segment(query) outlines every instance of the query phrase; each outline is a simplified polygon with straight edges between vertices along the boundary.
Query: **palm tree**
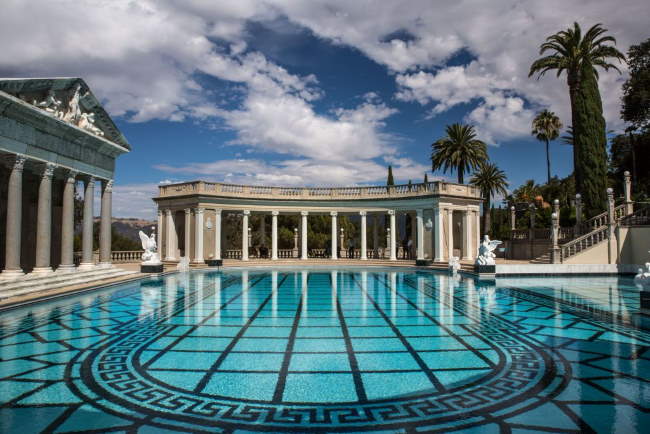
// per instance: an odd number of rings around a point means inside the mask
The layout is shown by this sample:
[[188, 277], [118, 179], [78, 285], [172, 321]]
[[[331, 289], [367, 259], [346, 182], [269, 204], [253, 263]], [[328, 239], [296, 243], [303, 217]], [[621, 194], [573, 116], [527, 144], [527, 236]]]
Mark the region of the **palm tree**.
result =
[[492, 196], [498, 194], [507, 195], [507, 188], [508, 184], [506, 174], [493, 163], [486, 162], [481, 164], [478, 171], [474, 173], [470, 181], [471, 184], [477, 186], [480, 190], [483, 196], [484, 202], [484, 234], [488, 233], [490, 229], [490, 218], [491, 200]]
[[457, 123], [446, 126], [446, 136], [438, 140], [432, 144], [432, 170], [436, 170], [442, 168], [445, 173], [449, 170], [456, 170], [459, 184], [464, 183], [464, 173], [471, 170], [475, 170], [483, 163], [488, 160], [486, 144], [482, 141], [477, 139], [474, 127], [470, 125], [463, 125]]
[[572, 126], [568, 126], [565, 132], [565, 135], [561, 137], [561, 141], [566, 145], [573, 146], [574, 141], [573, 134], [573, 128]]
[[625, 61], [624, 55], [612, 45], [617, 41], [611, 36], [603, 36], [607, 31], [601, 24], [597, 24], [588, 29], [584, 36], [578, 22], [572, 27], [549, 36], [540, 47], [540, 57], [530, 67], [529, 76], [537, 75], [538, 79], [549, 71], [555, 71], [558, 77], [565, 72], [569, 91], [574, 138], [573, 143], [574, 168], [577, 189], [582, 193], [587, 208], [593, 215], [604, 201], [607, 171], [607, 157], [605, 127], [605, 121], [602, 114], [602, 102], [598, 88], [598, 67], [607, 70], [612, 69], [621, 72], [610, 60]]
[[554, 113], [546, 109], [537, 114], [532, 123], [532, 130], [531, 134], [535, 136], [539, 140], [545, 142], [546, 146], [547, 172], [547, 182], [550, 183], [551, 177], [549, 143], [558, 138], [560, 129], [562, 128], [562, 124], [559, 118]]

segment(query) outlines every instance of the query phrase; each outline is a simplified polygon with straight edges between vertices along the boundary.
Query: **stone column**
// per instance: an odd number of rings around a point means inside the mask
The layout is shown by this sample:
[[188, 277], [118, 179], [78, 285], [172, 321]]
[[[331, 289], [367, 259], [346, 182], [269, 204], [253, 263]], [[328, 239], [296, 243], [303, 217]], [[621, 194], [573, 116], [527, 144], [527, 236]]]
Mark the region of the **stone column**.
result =
[[112, 196], [113, 180], [107, 180], [102, 182], [102, 193], [101, 202], [99, 244], [100, 250], [99, 261], [99, 265], [103, 267], [111, 267], [111, 235], [112, 213]]
[[167, 231], [166, 242], [166, 251], [167, 249], [165, 260], [172, 261], [177, 260], [176, 256], [177, 242], [177, 236], [176, 229], [174, 221], [174, 217], [171, 209], [165, 209], [166, 221], [166, 227]]
[[248, 250], [249, 244], [249, 220], [250, 210], [244, 210], [242, 214], [242, 252], [241, 261], [249, 261], [249, 248]]
[[447, 210], [447, 222], [448, 226], [447, 230], [448, 234], [448, 259], [450, 259], [454, 256], [453, 253], [454, 249], [453, 226], [453, 209], [449, 208]]
[[331, 219], [331, 260], [337, 260], [338, 253], [337, 246], [337, 233], [338, 235], [337, 226], [337, 211], [330, 211]]
[[271, 260], [278, 260], [278, 240], [277, 238], [278, 234], [277, 227], [277, 223], [279, 211], [275, 210], [271, 212], [272, 216], [272, 244]]
[[474, 245], [472, 249], [473, 251], [473, 257], [478, 257], [478, 252], [479, 246], [481, 242], [481, 227], [480, 214], [478, 210], [474, 210], [473, 215], [474, 225], [476, 237], [474, 239]]
[[194, 233], [195, 237], [195, 253], [194, 262], [198, 264], [204, 263], [204, 257], [203, 252], [204, 248], [203, 244], [204, 238], [203, 228], [204, 224], [204, 208], [195, 208], [195, 229]]
[[575, 210], [576, 222], [574, 230], [574, 237], [578, 237], [581, 233], [582, 215], [582, 203], [581, 194], [577, 193], [575, 196]]
[[307, 232], [308, 234], [307, 228], [308, 220], [307, 222], [308, 211], [301, 211], [301, 260], [308, 260]]
[[339, 248], [343, 251], [343, 253], [347, 258], [347, 253], [345, 250], [345, 232], [343, 227], [341, 227], [340, 230], [340, 244]]
[[397, 260], [396, 251], [396, 231], [395, 210], [389, 210], [388, 213], [390, 217], [390, 260], [393, 261]]
[[161, 209], [158, 209], [157, 214], [157, 250], [162, 261], [163, 255], [162, 251], [163, 239], [163, 213]]
[[85, 187], [84, 194], [83, 220], [82, 227], [82, 259], [79, 268], [80, 270], [93, 268], [95, 264], [93, 260], [93, 214], [94, 210], [93, 206], [94, 194], [94, 189], [95, 179], [92, 177], [88, 177], [84, 182]]
[[36, 259], [34, 273], [45, 273], [52, 272], [51, 263], [51, 242], [52, 200], [52, 177], [56, 166], [51, 163], [47, 163], [42, 173], [38, 193], [36, 240]]
[[189, 261], [191, 257], [190, 251], [191, 249], [191, 208], [185, 208], [184, 229], [184, 255]]
[[558, 244], [559, 234], [559, 213], [553, 212], [551, 216], [551, 239], [552, 243], [551, 260], [551, 264], [557, 264], [561, 262], [560, 253], [560, 249]]
[[608, 263], [613, 264], [617, 263], [617, 249], [615, 233], [616, 225], [615, 206], [613, 189], [609, 188], [607, 190], [607, 201], [608, 223]]
[[424, 209], [417, 209], [416, 212], [415, 226], [416, 230], [416, 238], [415, 242], [416, 246], [416, 260], [424, 260], [424, 232], [423, 215]]
[[215, 226], [214, 255], [214, 259], [218, 260], [222, 259], [222, 252], [221, 248], [222, 244], [221, 238], [222, 230], [222, 209], [215, 209]]
[[516, 228], [516, 210], [514, 205], [510, 207], [510, 222], [511, 230], [513, 230], [513, 232]]
[[297, 258], [298, 256], [299, 249], [298, 248], [298, 228], [295, 228], [294, 226], [294, 245], [292, 255], [292, 257]]
[[266, 246], [266, 218], [265, 214], [261, 214], [260, 217], [260, 237], [261, 239], [260, 246]]
[[74, 198], [77, 172], [71, 169], [67, 174], [65, 181], [63, 195], [62, 218], [61, 257], [61, 263], [57, 271], [69, 271], [74, 270], [73, 244], [74, 238]]
[[360, 211], [361, 221], [361, 233], [360, 240], [361, 244], [360, 249], [360, 260], [367, 260], [367, 221], [367, 215], [366, 211]]
[[410, 251], [408, 252], [409, 258], [414, 259], [412, 258], [417, 257], [418, 242], [417, 227], [417, 212], [415, 213], [410, 213], [409, 216], [411, 224], [411, 237], [412, 245]]
[[373, 258], [376, 259], [378, 258], [379, 249], [378, 230], [378, 218], [377, 213], [373, 214]]
[[530, 216], [529, 240], [530, 253], [530, 257], [532, 260], [535, 256], [534, 246], [535, 232], [535, 225], [536, 209], [535, 205], [531, 203], [529, 206]]
[[20, 266], [21, 252], [22, 218], [23, 170], [26, 159], [24, 155], [16, 155], [11, 170], [8, 183], [6, 228], [5, 253], [5, 268], [2, 272], [1, 276], [8, 279], [18, 277], [24, 274]]
[[629, 171], [624, 171], [624, 190], [625, 210], [625, 214], [628, 215], [632, 214], [634, 212], [632, 198], [631, 199], [632, 192], [632, 188], [631, 177]]
[[433, 209], [434, 217], [434, 262], [444, 262], [443, 245], [443, 210], [440, 206], [436, 205]]
[[472, 227], [471, 229], [472, 224], [469, 210], [463, 210], [462, 217], [462, 260], [470, 260], [473, 258], [471, 249]]

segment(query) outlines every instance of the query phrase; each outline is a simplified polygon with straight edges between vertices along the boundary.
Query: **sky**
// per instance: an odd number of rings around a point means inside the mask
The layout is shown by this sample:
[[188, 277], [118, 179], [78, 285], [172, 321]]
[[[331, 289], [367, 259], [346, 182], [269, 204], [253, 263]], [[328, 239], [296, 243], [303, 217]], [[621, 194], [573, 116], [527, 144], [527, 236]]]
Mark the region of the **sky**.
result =
[[[531, 121], [537, 112], [547, 108], [555, 112], [566, 126], [571, 122], [566, 78], [550, 73], [538, 81], [527, 74], [544, 38], [579, 21], [584, 29], [601, 22], [615, 38], [621, 52], [647, 38], [650, 9], [645, 0], [548, 0], [544, 2], [521, 0], [424, 1], [412, 0], [205, 0], [32, 0], [3, 0], [0, 18], [0, 77], [83, 77], [134, 149], [117, 160], [113, 201], [113, 216], [153, 218], [156, 210], [151, 200], [161, 183], [201, 180], [248, 184], [327, 186], [385, 184], [388, 164], [393, 166], [396, 182], [421, 182], [426, 171], [431, 179], [455, 180], [455, 173], [430, 172], [431, 143], [444, 136], [445, 126], [457, 122], [475, 125], [479, 138], [487, 143], [490, 159], [506, 172], [512, 190], [528, 179], [546, 182], [545, 146], [531, 136]], [[628, 73], [623, 63], [618, 72], [600, 72], [600, 87], [608, 130], [619, 131], [625, 128], [619, 116], [621, 87]], [[573, 168], [571, 148], [558, 142], [551, 144], [552, 175], [567, 176]]]

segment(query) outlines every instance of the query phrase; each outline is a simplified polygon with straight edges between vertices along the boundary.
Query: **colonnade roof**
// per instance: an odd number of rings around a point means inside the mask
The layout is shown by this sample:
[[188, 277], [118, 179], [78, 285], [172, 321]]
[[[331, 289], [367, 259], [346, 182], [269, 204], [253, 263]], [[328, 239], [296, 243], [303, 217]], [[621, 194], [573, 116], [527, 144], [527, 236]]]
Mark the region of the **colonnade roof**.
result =
[[200, 181], [159, 185], [159, 195], [153, 200], [157, 201], [192, 196], [197, 196], [232, 199], [249, 199], [293, 201], [301, 202], [310, 201], [324, 202], [331, 201], [342, 201], [412, 199], [441, 197], [448, 197], [466, 199], [477, 201], [481, 200], [481, 192], [476, 186], [437, 181], [425, 183], [388, 186], [317, 187], [292, 187], [249, 185], [245, 185]]

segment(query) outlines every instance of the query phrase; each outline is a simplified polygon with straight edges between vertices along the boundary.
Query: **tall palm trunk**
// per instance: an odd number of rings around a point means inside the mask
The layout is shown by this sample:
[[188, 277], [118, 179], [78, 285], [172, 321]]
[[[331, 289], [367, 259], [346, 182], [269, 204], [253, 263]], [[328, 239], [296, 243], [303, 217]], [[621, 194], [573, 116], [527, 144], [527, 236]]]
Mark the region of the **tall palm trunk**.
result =
[[459, 166], [457, 171], [458, 175], [458, 182], [459, 184], [463, 184], [464, 182], [464, 168], [461, 166]]
[[489, 191], [486, 195], [484, 192], [486, 198], [484, 202], [484, 228], [483, 235], [488, 234], [489, 234], [491, 225], [491, 207], [490, 194]]
[[550, 160], [549, 141], [548, 139], [545, 140], [546, 145], [546, 149], [547, 169], [547, 184], [550, 184], [551, 180], [551, 175]]

